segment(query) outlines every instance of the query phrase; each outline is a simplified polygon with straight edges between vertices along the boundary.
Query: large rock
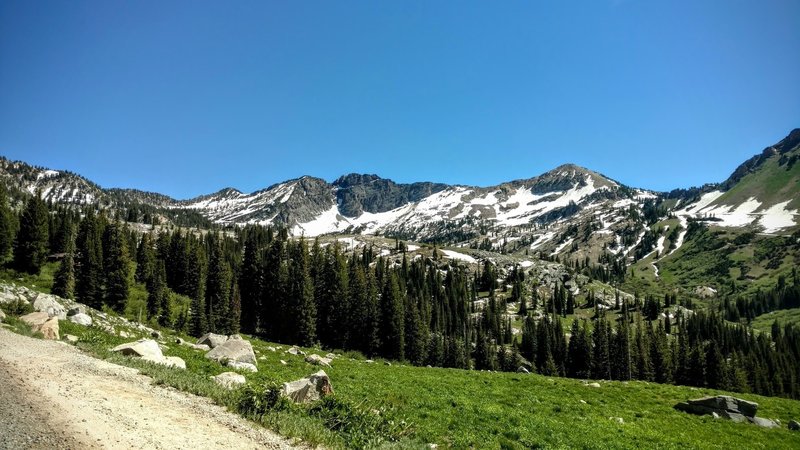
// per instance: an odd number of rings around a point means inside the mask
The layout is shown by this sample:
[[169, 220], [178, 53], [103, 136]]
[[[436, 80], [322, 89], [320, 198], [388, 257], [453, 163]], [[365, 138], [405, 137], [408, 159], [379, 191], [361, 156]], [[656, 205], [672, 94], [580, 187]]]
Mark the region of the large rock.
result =
[[259, 371], [255, 365], [248, 363], [236, 361], [227, 361], [226, 366], [234, 369], [246, 371], [254, 373]]
[[91, 326], [93, 322], [91, 316], [84, 313], [78, 313], [67, 317], [70, 322], [85, 326]]
[[193, 349], [207, 352], [208, 351], [211, 349], [208, 345], [202, 344], [189, 344], [189, 347]]
[[119, 352], [124, 355], [137, 356], [149, 359], [154, 361], [159, 360], [163, 360], [164, 358], [163, 354], [157, 342], [150, 339], [142, 339], [138, 341], [119, 345], [111, 350], [114, 352]]
[[316, 354], [312, 354], [305, 357], [305, 361], [315, 365], [319, 365], [327, 367], [331, 367], [330, 362], [331, 364], [331, 359], [322, 357]]
[[228, 336], [211, 333], [207, 333], [197, 340], [196, 344], [205, 345], [212, 349], [222, 344], [228, 340]]
[[236, 386], [241, 385], [246, 383], [246, 379], [243, 375], [233, 372], [225, 372], [215, 376], [211, 377], [215, 382], [228, 389], [234, 389]]
[[39, 332], [41, 332], [44, 338], [50, 340], [60, 340], [58, 317], [51, 317], [40, 327]]
[[693, 406], [695, 410], [710, 410], [714, 412], [727, 412], [740, 414], [749, 417], [753, 417], [757, 414], [758, 405], [757, 403], [729, 396], [716, 396], [712, 397], [706, 397], [687, 401], [687, 404]]
[[86, 307], [82, 305], [77, 305], [70, 308], [67, 313], [67, 317], [73, 316], [79, 314], [86, 314], [87, 312]]
[[764, 428], [777, 428], [780, 426], [776, 422], [770, 419], [763, 418], [759, 417], [748, 417], [748, 420], [752, 423]]
[[248, 363], [257, 366], [256, 357], [251, 344], [248, 341], [240, 339], [234, 339], [228, 340], [218, 346], [214, 347], [206, 354], [206, 358], [212, 359], [223, 363], [227, 361], [234, 361]]
[[22, 321], [30, 326], [32, 331], [42, 333], [45, 339], [52, 339], [59, 340], [59, 333], [58, 320], [55, 316], [51, 318], [49, 314], [45, 312], [35, 312], [19, 317]]
[[173, 356], [162, 356], [161, 358], [144, 356], [142, 360], [148, 361], [157, 364], [162, 365], [173, 368], [186, 369], [186, 363], [182, 358]]
[[45, 312], [52, 317], [56, 317], [60, 320], [65, 320], [67, 317], [67, 310], [57, 301], [58, 297], [45, 294], [38, 294], [32, 305], [35, 311]]
[[309, 376], [295, 381], [284, 383], [282, 391], [282, 395], [286, 396], [296, 403], [309, 403], [318, 400], [323, 397], [333, 393], [332, 385], [328, 376], [324, 371], [321, 370]]

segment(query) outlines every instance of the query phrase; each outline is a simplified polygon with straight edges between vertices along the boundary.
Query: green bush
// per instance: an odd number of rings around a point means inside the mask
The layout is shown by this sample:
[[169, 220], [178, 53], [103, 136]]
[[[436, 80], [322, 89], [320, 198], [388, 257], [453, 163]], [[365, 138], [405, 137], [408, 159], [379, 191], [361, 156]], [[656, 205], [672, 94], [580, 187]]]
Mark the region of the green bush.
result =
[[315, 404], [310, 410], [311, 415], [320, 418], [327, 428], [340, 434], [344, 439], [349, 448], [358, 448], [375, 447], [379, 444], [386, 441], [397, 441], [410, 434], [411, 429], [407, 421], [394, 418], [385, 408], [369, 408], [364, 403], [356, 404], [343, 400], [335, 396], [327, 396]]
[[254, 419], [258, 418], [270, 412], [284, 411], [289, 409], [293, 406], [291, 402], [280, 394], [280, 387], [275, 381], [257, 385], [252, 384], [248, 384], [240, 390], [237, 402], [237, 409], [241, 414]]
[[28, 314], [34, 311], [32, 306], [29, 302], [22, 300], [16, 300], [16, 301], [0, 305], [0, 306], [6, 314], [13, 316], [19, 316], [23, 315]]

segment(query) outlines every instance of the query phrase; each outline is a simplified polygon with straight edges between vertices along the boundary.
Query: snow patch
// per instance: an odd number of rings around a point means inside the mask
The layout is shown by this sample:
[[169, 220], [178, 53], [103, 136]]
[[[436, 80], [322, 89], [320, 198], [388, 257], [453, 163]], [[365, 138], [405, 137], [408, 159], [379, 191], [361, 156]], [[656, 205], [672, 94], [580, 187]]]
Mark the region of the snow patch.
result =
[[449, 258], [464, 261], [468, 263], [477, 263], [477, 260], [471, 256], [454, 251], [450, 250], [441, 250], [442, 253]]
[[783, 229], [795, 226], [796, 222], [795, 218], [798, 214], [798, 210], [789, 210], [785, 208], [792, 201], [787, 199], [787, 201], [779, 203], [767, 209], [760, 213], [760, 224], [764, 227], [764, 231], [768, 233], [773, 233]]

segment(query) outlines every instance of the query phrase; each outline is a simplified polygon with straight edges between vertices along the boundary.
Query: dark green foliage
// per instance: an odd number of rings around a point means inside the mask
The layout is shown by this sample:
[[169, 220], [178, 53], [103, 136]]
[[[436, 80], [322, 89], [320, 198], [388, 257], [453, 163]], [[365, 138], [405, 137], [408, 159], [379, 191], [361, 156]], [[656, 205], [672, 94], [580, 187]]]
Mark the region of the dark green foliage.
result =
[[344, 439], [349, 448], [374, 448], [385, 441], [396, 441], [411, 433], [411, 426], [404, 420], [394, 417], [390, 409], [371, 407], [366, 404], [355, 404], [341, 399], [335, 396], [326, 396], [309, 410], [311, 415], [320, 418], [326, 427], [339, 433]]
[[119, 312], [124, 312], [129, 293], [129, 280], [130, 262], [128, 254], [128, 246], [126, 240], [126, 233], [121, 223], [115, 222], [107, 226], [103, 236], [103, 261], [104, 273], [105, 301], [108, 306]]
[[64, 256], [55, 275], [51, 292], [53, 294], [63, 298], [73, 299], [75, 295], [75, 287], [76, 279], [74, 259], [75, 247], [75, 235], [71, 230], [66, 238], [66, 246], [64, 249]]
[[99, 309], [102, 305], [103, 261], [102, 235], [103, 222], [90, 210], [86, 214], [80, 224], [76, 242], [77, 262], [78, 269], [76, 273], [76, 289], [77, 299], [89, 306]]
[[205, 301], [206, 315], [209, 327], [209, 331], [222, 334], [230, 334], [230, 324], [228, 320], [228, 309], [230, 302], [229, 296], [231, 291], [231, 272], [228, 263], [225, 259], [219, 242], [211, 245], [209, 260], [209, 268], [206, 289], [206, 297]]
[[14, 248], [14, 266], [17, 271], [32, 274], [38, 274], [46, 259], [49, 243], [49, 220], [47, 207], [41, 197], [37, 195], [29, 198], [25, 208], [20, 215], [19, 228]]
[[3, 263], [9, 255], [14, 245], [15, 223], [14, 217], [9, 205], [8, 194], [4, 183], [0, 183], [0, 263]]

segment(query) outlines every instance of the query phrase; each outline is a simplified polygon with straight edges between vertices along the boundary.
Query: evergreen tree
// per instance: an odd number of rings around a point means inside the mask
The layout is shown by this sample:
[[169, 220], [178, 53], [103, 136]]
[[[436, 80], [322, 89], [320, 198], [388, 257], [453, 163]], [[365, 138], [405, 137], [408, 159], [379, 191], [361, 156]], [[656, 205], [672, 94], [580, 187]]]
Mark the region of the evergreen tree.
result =
[[79, 301], [96, 309], [100, 309], [102, 304], [103, 263], [102, 234], [102, 224], [99, 218], [90, 210], [81, 221], [76, 243], [77, 256], [76, 260], [78, 268], [76, 272], [76, 293]]
[[103, 263], [105, 279], [105, 300], [106, 304], [116, 311], [120, 313], [124, 312], [129, 293], [129, 266], [128, 247], [125, 234], [121, 224], [117, 222], [109, 225], [106, 229], [103, 235], [103, 249], [104, 261]]
[[155, 250], [153, 246], [152, 238], [150, 234], [143, 234], [136, 251], [136, 257], [137, 265], [135, 275], [135, 281], [139, 283], [147, 283], [152, 276], [156, 265]]
[[[147, 303], [147, 320], [150, 321], [157, 319], [161, 322], [163, 313], [162, 308], [167, 301], [163, 300], [167, 296], [166, 275], [166, 271], [164, 262], [159, 260], [147, 281], [146, 287], [148, 292]], [[169, 317], [169, 312], [167, 309], [166, 316]]]
[[392, 270], [386, 278], [381, 301], [382, 318], [381, 325], [381, 332], [383, 344], [383, 353], [386, 357], [398, 360], [404, 360], [405, 356], [404, 352], [405, 348], [404, 321], [405, 314], [403, 297], [395, 274]]
[[75, 294], [75, 268], [74, 264], [75, 242], [74, 232], [69, 232], [67, 239], [66, 246], [64, 250], [65, 254], [54, 277], [52, 290], [52, 294], [64, 298], [73, 299]]
[[295, 341], [302, 345], [309, 346], [314, 344], [316, 340], [317, 311], [314, 297], [314, 285], [309, 273], [308, 254], [305, 242], [302, 238], [299, 243], [292, 245], [290, 262], [288, 298], [292, 300], [292, 315], [294, 319]]
[[9, 206], [8, 193], [4, 183], [0, 182], [0, 263], [6, 262], [5, 261], [14, 246], [14, 237], [15, 223], [12, 211]]
[[610, 343], [611, 336], [610, 331], [610, 326], [603, 315], [596, 322], [592, 334], [593, 349], [592, 364], [592, 378], [601, 379], [611, 379], [611, 366]]
[[216, 240], [211, 245], [209, 263], [206, 291], [206, 314], [210, 332], [225, 334], [230, 334], [230, 324], [228, 320], [228, 307], [230, 303], [229, 297], [231, 289], [231, 272], [228, 263], [224, 258], [220, 244]]
[[38, 274], [45, 261], [49, 244], [49, 220], [47, 207], [38, 194], [30, 198], [20, 216], [19, 227], [14, 249], [14, 267], [17, 271], [32, 274]]
[[196, 337], [199, 337], [208, 332], [208, 324], [206, 318], [205, 305], [202, 297], [193, 297], [191, 303], [189, 314], [189, 334]]
[[241, 296], [238, 284], [239, 283], [233, 282], [230, 297], [229, 315], [230, 319], [230, 334], [239, 334], [241, 326], [242, 304]]
[[254, 334], [258, 332], [259, 328], [259, 319], [261, 311], [261, 304], [260, 306], [262, 282], [261, 264], [257, 239], [254, 234], [250, 234], [245, 244], [245, 248], [239, 284], [241, 287], [241, 310], [242, 314], [241, 327], [243, 332], [250, 334]]

